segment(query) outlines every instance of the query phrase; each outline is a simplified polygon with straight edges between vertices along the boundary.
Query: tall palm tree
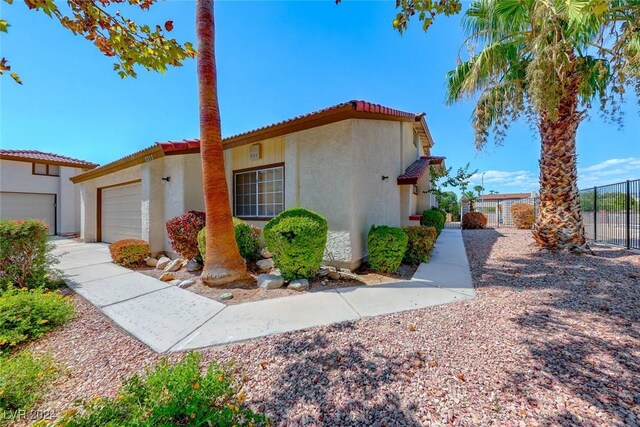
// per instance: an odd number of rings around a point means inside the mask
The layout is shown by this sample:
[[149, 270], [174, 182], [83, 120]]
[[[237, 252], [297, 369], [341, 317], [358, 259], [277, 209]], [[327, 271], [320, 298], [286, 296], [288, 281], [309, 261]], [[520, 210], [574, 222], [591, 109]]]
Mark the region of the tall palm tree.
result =
[[494, 132], [498, 142], [502, 141], [509, 124], [522, 115], [536, 125], [541, 137], [540, 176], [540, 206], [533, 233], [535, 239], [542, 247], [558, 249], [580, 249], [586, 244], [577, 185], [576, 131], [594, 100], [599, 100], [603, 111], [612, 113], [617, 120], [618, 105], [627, 86], [635, 83], [638, 91], [640, 39], [636, 30], [640, 21], [637, 1], [569, 0], [474, 0], [463, 19], [471, 52], [469, 59], [461, 63], [447, 75], [448, 94], [446, 99], [450, 104], [470, 95], [479, 94], [473, 119], [478, 149], [486, 143], [490, 131]]
[[224, 163], [217, 86], [217, 75], [214, 46], [215, 38], [214, 13], [214, 0], [196, 0], [196, 27], [198, 52], [197, 61], [197, 73], [199, 89], [201, 154], [206, 217], [206, 245], [205, 264], [201, 277], [204, 282], [212, 286], [228, 284], [246, 277], [246, 265], [240, 254], [236, 243], [229, 201]]

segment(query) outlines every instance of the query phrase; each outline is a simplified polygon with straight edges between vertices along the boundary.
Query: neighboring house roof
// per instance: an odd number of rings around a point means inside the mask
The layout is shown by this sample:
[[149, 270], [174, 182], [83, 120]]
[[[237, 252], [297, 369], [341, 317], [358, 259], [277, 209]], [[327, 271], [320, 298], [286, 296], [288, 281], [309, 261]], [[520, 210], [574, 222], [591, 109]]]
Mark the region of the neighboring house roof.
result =
[[0, 159], [16, 161], [42, 163], [62, 166], [75, 167], [90, 169], [97, 168], [97, 164], [69, 157], [35, 150], [18, 150], [0, 149]]
[[528, 198], [537, 197], [537, 194], [529, 192], [530, 193], [514, 193], [492, 194], [486, 194], [482, 195], [482, 200], [496, 200], [519, 199], [523, 199]]
[[411, 164], [407, 168], [404, 173], [397, 178], [397, 184], [399, 185], [416, 184], [421, 176], [428, 170], [430, 165], [435, 164], [442, 164], [445, 158], [444, 157], [426, 156], [422, 156]]
[[[223, 148], [228, 149], [250, 144], [304, 130], [352, 118], [387, 120], [411, 122], [414, 129], [420, 138], [424, 146], [431, 147], [433, 142], [424, 117], [424, 113], [414, 114], [359, 100], [353, 100], [329, 107], [225, 138], [223, 138]], [[199, 152], [200, 144], [199, 139], [187, 139], [180, 141], [174, 141], [158, 142], [152, 146], [107, 164], [96, 169], [73, 177], [72, 182], [77, 183], [142, 163], [149, 160], [167, 155], [194, 153]]]

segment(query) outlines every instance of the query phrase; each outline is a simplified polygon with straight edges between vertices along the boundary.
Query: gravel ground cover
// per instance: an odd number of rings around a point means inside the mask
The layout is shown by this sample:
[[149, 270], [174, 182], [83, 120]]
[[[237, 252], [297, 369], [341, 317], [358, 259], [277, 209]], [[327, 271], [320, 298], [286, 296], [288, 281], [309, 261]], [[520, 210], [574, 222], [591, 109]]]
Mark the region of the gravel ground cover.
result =
[[[267, 412], [277, 425], [306, 425], [345, 426], [480, 425], [517, 426], [534, 425], [631, 426], [640, 424], [640, 256], [618, 249], [594, 247], [594, 255], [559, 254], [536, 249], [528, 231], [500, 229], [463, 232], [478, 298], [473, 300], [274, 336], [204, 351], [205, 359], [235, 360], [239, 379], [253, 409]], [[120, 377], [143, 369], [159, 357], [114, 326], [79, 297], [74, 297], [80, 314], [77, 319], [30, 346], [39, 351], [50, 351], [69, 367], [39, 407], [56, 411], [73, 405], [73, 399], [114, 393]]]

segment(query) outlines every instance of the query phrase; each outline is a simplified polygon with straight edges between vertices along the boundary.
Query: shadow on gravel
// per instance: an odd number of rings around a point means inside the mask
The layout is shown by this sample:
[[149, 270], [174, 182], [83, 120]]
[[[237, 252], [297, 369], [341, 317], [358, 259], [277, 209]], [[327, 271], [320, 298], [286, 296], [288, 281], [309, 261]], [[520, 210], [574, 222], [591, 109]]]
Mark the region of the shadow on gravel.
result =
[[587, 402], [591, 407], [592, 417], [602, 419], [602, 425], [640, 425], [640, 257], [622, 249], [594, 247], [594, 255], [578, 255], [540, 250], [513, 257], [494, 259], [487, 265], [488, 252], [485, 258], [476, 256], [476, 262], [482, 262], [473, 273], [475, 286], [483, 288], [491, 295], [491, 287], [505, 287], [514, 292], [523, 293], [520, 313], [511, 319], [518, 327], [522, 341], [537, 364], [512, 372], [510, 391], [528, 400], [533, 412], [539, 411], [544, 425], [584, 425], [584, 421], [571, 410], [572, 402], [566, 400], [566, 411], [562, 414], [544, 420], [544, 408], [536, 407], [536, 393], [540, 390], [568, 389], [575, 399]]
[[[283, 370], [276, 381], [278, 392], [266, 399], [256, 402], [266, 412], [274, 415], [285, 424], [338, 426], [345, 425], [358, 425], [367, 426], [378, 425], [417, 426], [421, 424], [411, 416], [417, 408], [402, 406], [400, 396], [395, 392], [388, 392], [382, 402], [379, 396], [379, 388], [394, 381], [400, 362], [383, 355], [367, 351], [362, 344], [356, 343], [348, 348], [332, 349], [324, 333], [320, 333], [311, 338], [302, 340], [299, 335], [292, 335], [290, 339], [281, 340], [277, 345], [276, 355], [290, 357], [294, 361]], [[352, 328], [351, 321], [329, 327], [328, 333], [349, 332]], [[289, 415], [297, 406], [305, 406], [305, 410], [299, 412], [304, 415], [295, 416]]]

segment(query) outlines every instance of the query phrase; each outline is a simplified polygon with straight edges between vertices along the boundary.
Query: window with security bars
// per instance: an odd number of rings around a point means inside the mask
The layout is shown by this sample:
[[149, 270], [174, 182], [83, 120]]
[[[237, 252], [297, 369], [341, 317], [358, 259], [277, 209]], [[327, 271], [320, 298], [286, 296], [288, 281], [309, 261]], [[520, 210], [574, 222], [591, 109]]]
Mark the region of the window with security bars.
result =
[[284, 210], [284, 167], [276, 167], [246, 172], [239, 172], [234, 174], [235, 191], [234, 210], [235, 217], [259, 217], [270, 218], [275, 216]]

